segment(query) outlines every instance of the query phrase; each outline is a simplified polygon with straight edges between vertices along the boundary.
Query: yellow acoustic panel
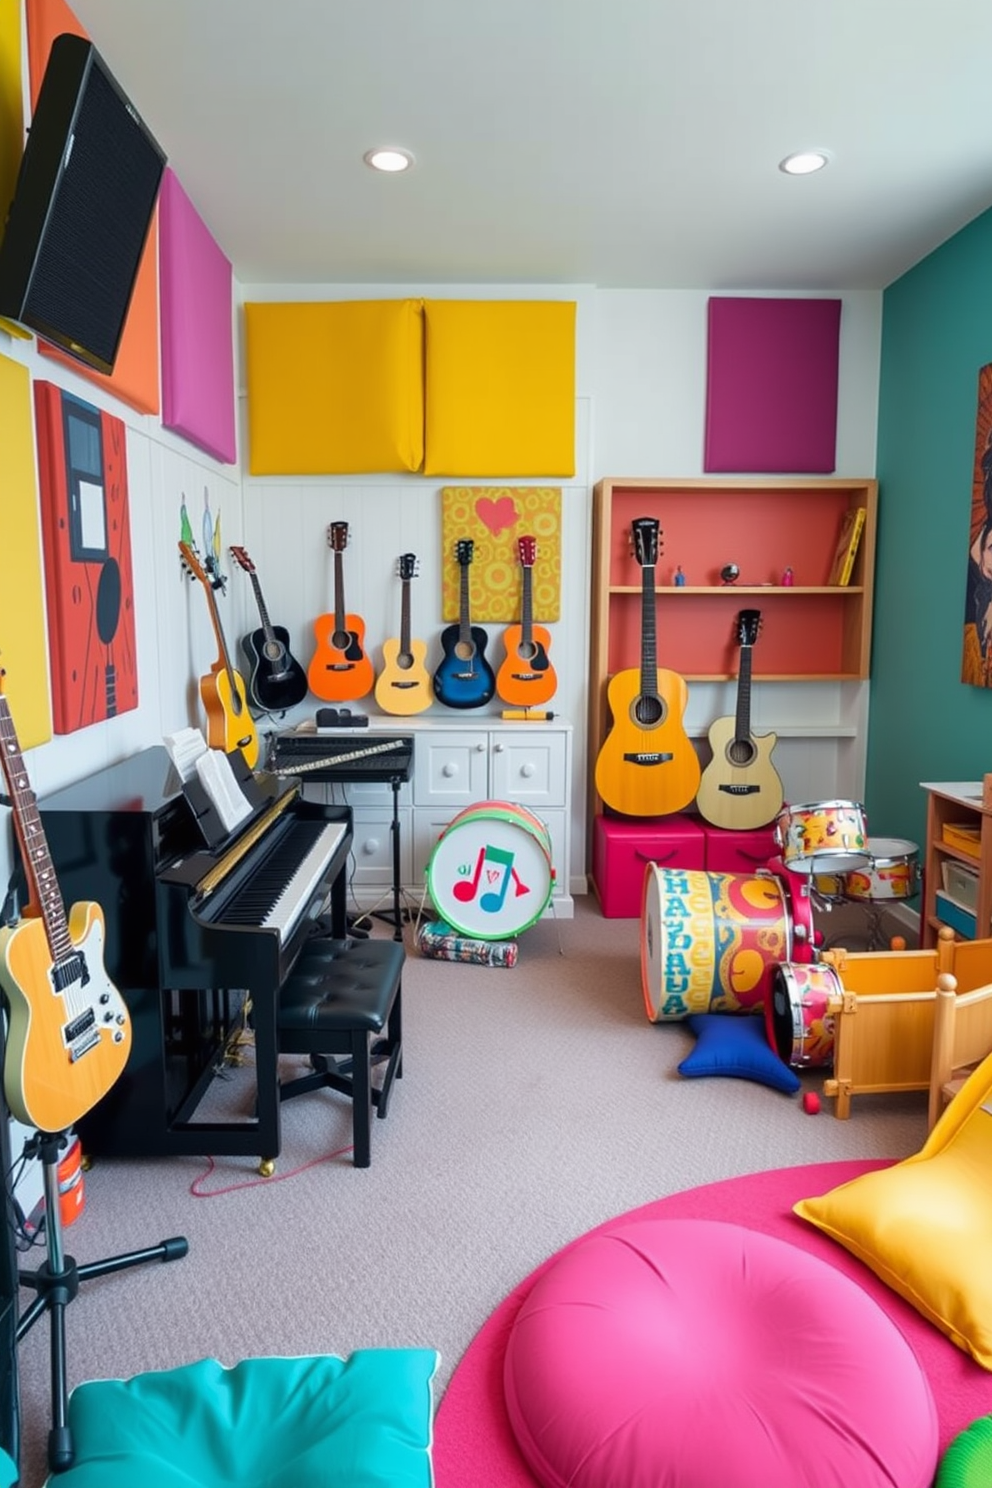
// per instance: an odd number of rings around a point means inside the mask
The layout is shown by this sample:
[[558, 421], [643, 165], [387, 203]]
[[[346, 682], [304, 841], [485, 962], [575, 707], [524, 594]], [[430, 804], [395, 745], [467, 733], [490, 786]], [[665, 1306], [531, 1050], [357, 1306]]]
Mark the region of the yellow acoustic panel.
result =
[[559, 301], [426, 301], [425, 306], [426, 332], [426, 411], [425, 474], [501, 477], [535, 474], [570, 477], [575, 472], [575, 303]]
[[423, 302], [418, 299], [299, 303], [250, 303], [246, 305], [249, 468], [252, 474], [339, 474], [420, 470], [423, 457]]
[[21, 749], [36, 747], [52, 738], [39, 529], [38, 486], [34, 453], [30, 379], [27, 368], [0, 355], [0, 487], [3, 491], [3, 539], [0, 543], [0, 665], [5, 671], [4, 685]]

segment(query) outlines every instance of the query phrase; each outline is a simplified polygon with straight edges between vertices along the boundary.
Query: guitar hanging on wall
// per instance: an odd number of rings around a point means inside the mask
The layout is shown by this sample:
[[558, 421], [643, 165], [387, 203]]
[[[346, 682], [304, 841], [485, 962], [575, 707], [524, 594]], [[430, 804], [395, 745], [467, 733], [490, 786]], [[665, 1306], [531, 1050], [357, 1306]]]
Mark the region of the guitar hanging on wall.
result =
[[502, 700], [514, 706], [525, 707], [547, 703], [557, 691], [557, 676], [548, 656], [551, 640], [548, 630], [532, 621], [532, 572], [536, 557], [536, 539], [532, 536], [521, 536], [518, 541], [518, 553], [522, 578], [521, 623], [508, 626], [503, 635], [506, 656], [497, 673], [495, 690]]
[[701, 778], [699, 760], [682, 722], [689, 692], [684, 679], [675, 672], [657, 667], [656, 642], [656, 612], [654, 574], [659, 550], [659, 522], [646, 516], [632, 522], [633, 547], [642, 572], [641, 666], [618, 671], [608, 683], [607, 695], [613, 722], [598, 755], [595, 768], [595, 786], [605, 805], [621, 813], [637, 816], [663, 815], [680, 810], [692, 801]]
[[248, 690], [250, 701], [259, 712], [280, 712], [293, 707], [303, 700], [308, 690], [306, 673], [290, 651], [288, 632], [284, 627], [271, 624], [255, 567], [244, 546], [232, 546], [230, 552], [239, 565], [249, 576], [262, 625], [241, 638], [241, 645], [249, 666]]
[[399, 639], [389, 639], [383, 642], [384, 665], [375, 683], [375, 701], [386, 714], [407, 716], [420, 713], [430, 706], [432, 701], [431, 680], [425, 665], [427, 647], [423, 641], [411, 639], [410, 602], [410, 585], [417, 572], [417, 557], [412, 553], [405, 553], [397, 561], [397, 575], [401, 581], [401, 618]]
[[738, 612], [736, 637], [740, 652], [737, 695], [736, 716], [726, 716], [713, 721], [708, 734], [713, 758], [703, 771], [697, 795], [697, 804], [701, 816], [712, 825], [739, 830], [754, 829], [773, 821], [782, 806], [784, 794], [782, 783], [770, 757], [778, 738], [773, 732], [756, 737], [751, 733], [750, 716], [751, 661], [761, 622], [761, 614], [756, 608]]
[[366, 696], [373, 689], [374, 675], [372, 664], [363, 647], [365, 624], [359, 615], [346, 613], [343, 572], [343, 553], [348, 544], [348, 523], [336, 520], [327, 527], [327, 542], [334, 555], [334, 613], [320, 616], [314, 623], [316, 649], [307, 671], [309, 688], [320, 699], [331, 702], [353, 701]]
[[181, 540], [178, 545], [183, 563], [190, 576], [200, 582], [206, 595], [209, 613], [219, 653], [209, 673], [200, 677], [199, 691], [207, 717], [207, 742], [209, 747], [231, 753], [235, 749], [240, 749], [249, 767], [254, 769], [259, 753], [259, 742], [256, 727], [249, 710], [244, 679], [231, 663], [211, 581], [190, 545]]
[[482, 706], [490, 701], [495, 691], [495, 675], [484, 653], [489, 640], [486, 630], [471, 624], [470, 609], [469, 571], [474, 558], [474, 541], [464, 538], [456, 543], [456, 560], [460, 568], [459, 622], [446, 627], [440, 636], [444, 655], [433, 677], [433, 689], [439, 701], [451, 708], [470, 708]]
[[73, 904], [67, 917], [34, 795], [17, 741], [9, 706], [0, 681], [0, 761], [11, 800], [15, 832], [30, 897], [24, 918], [0, 929], [0, 980], [10, 1008], [3, 1076], [7, 1104], [17, 1119], [45, 1133], [57, 1133], [68, 1129], [99, 1102], [123, 1072], [131, 1047], [131, 1024], [123, 999], [106, 974], [103, 958], [105, 923], [101, 906], [84, 900]]

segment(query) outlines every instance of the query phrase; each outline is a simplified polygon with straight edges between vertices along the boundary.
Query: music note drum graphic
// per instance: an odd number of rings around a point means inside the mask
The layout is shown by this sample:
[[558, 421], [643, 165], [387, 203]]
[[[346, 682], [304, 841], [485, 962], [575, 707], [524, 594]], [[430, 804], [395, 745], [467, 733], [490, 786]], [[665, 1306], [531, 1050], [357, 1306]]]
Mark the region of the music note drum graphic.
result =
[[526, 808], [505, 801], [486, 801], [462, 810], [442, 832], [432, 852], [426, 871], [428, 893], [440, 917], [459, 933], [482, 940], [510, 939], [533, 925], [544, 912], [552, 896], [554, 881], [550, 835], [545, 824]]

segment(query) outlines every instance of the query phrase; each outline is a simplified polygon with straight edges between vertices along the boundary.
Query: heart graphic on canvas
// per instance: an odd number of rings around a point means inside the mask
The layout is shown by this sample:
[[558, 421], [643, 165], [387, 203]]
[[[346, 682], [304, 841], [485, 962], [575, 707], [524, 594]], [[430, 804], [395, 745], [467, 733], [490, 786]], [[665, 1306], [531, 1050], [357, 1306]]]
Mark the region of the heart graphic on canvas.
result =
[[495, 501], [487, 497], [480, 498], [476, 503], [475, 510], [479, 519], [495, 538], [500, 532], [513, 526], [519, 518], [513, 499], [508, 496], [503, 496]]

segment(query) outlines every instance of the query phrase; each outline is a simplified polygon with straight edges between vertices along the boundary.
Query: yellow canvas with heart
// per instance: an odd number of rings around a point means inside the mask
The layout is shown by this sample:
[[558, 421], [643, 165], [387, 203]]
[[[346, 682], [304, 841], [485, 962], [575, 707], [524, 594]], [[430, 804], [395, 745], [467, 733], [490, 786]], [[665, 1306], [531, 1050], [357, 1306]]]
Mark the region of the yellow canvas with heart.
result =
[[459, 620], [460, 568], [456, 558], [456, 544], [467, 539], [473, 542], [473, 557], [469, 575], [471, 618], [474, 623], [498, 622], [510, 624], [519, 621], [523, 586], [518, 544], [521, 537], [534, 537], [537, 550], [531, 572], [533, 620], [537, 623], [557, 622], [560, 614], [561, 548], [561, 491], [559, 487], [453, 486], [442, 488], [443, 619], [450, 622]]

